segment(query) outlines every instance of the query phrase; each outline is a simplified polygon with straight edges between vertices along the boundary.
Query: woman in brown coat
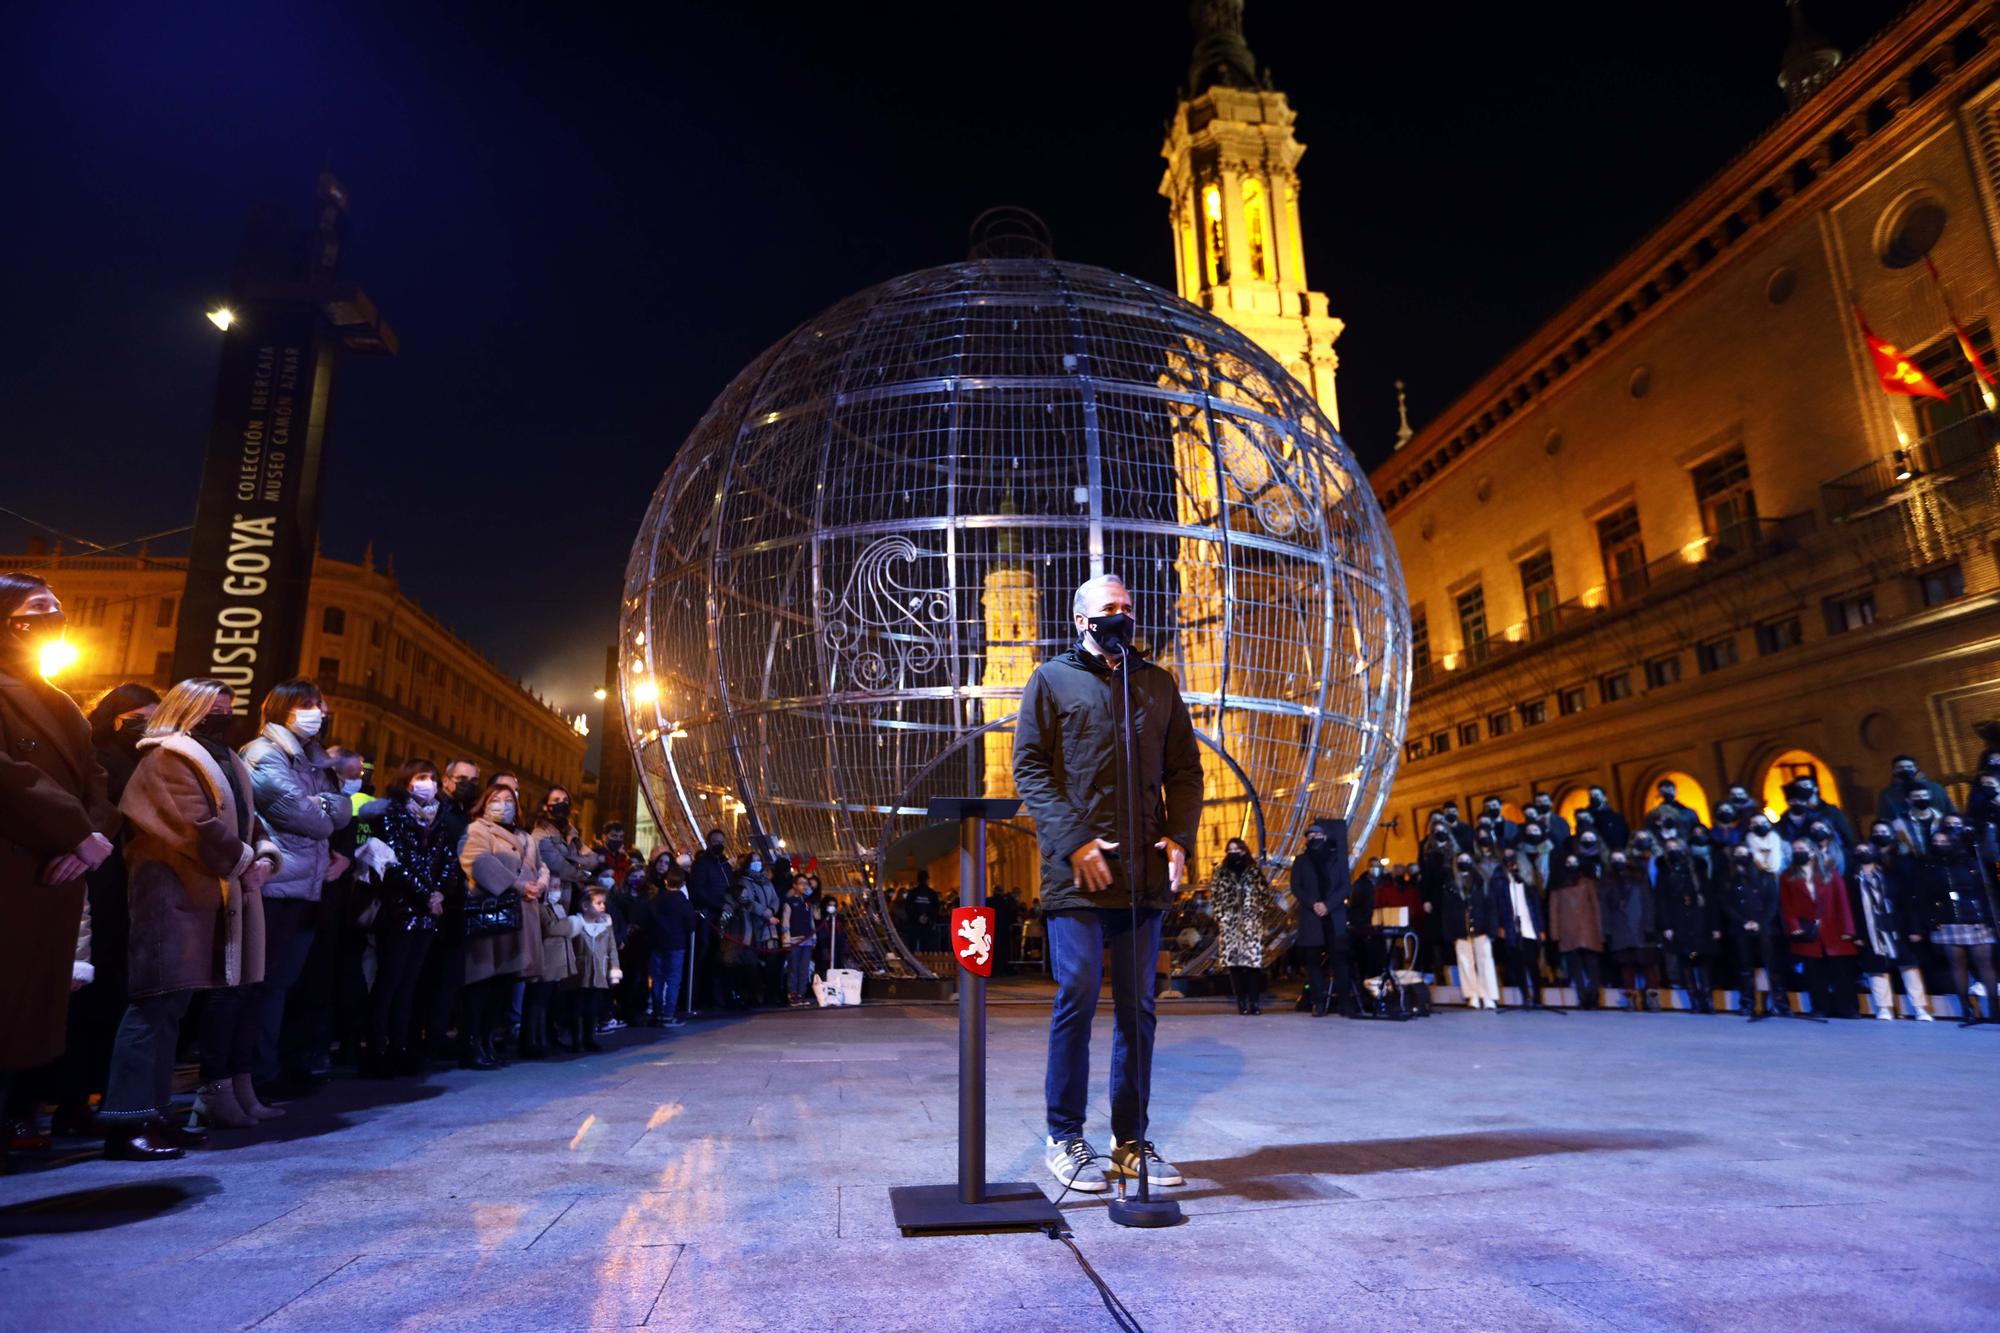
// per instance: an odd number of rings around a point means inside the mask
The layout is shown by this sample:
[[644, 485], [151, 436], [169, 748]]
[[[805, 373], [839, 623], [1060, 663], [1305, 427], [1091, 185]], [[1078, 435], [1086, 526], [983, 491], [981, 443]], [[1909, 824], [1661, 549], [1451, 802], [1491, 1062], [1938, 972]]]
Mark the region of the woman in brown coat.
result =
[[[519, 796], [514, 789], [496, 782], [483, 793], [458, 853], [469, 887], [466, 908], [468, 931], [465, 952], [465, 983], [461, 995], [461, 1029], [465, 1047], [462, 1066], [485, 1071], [499, 1067], [492, 1045], [492, 1035], [501, 1022], [512, 985], [525, 976], [531, 983], [539, 978], [542, 962], [543, 922], [536, 903], [549, 878], [540, 865], [534, 838], [519, 830]], [[519, 903], [520, 924], [517, 928], [481, 934], [473, 932], [482, 914], [495, 908], [511, 892]]]
[[[138, 1160], [172, 1157], [203, 1138], [166, 1121], [178, 1031], [196, 990], [254, 986], [264, 975], [261, 886], [282, 861], [256, 818], [249, 770], [223, 742], [232, 721], [233, 693], [222, 681], [197, 677], [174, 686], [160, 703], [140, 742], [141, 757], [120, 802], [129, 827], [126, 848], [131, 926], [128, 962], [129, 1006], [119, 1028], [103, 1110], [107, 1157]], [[252, 1123], [235, 1102], [229, 1085], [212, 1079], [201, 1091], [207, 1116], [227, 1125]], [[204, 1049], [204, 1066], [227, 1053]]]
[[1549, 931], [1560, 948], [1579, 1007], [1590, 1009], [1597, 1007], [1600, 959], [1604, 946], [1599, 888], [1601, 869], [1601, 846], [1595, 832], [1586, 832], [1552, 870], [1548, 912]]
[[119, 823], [117, 811], [105, 797], [106, 775], [92, 753], [88, 724], [69, 697], [41, 679], [41, 650], [61, 637], [63, 616], [58, 598], [43, 580], [26, 573], [0, 573], [0, 918], [7, 926], [0, 934], [0, 1099], [13, 1072], [51, 1064], [63, 1050], [69, 995], [78, 983], [80, 936], [88, 872], [109, 856]]

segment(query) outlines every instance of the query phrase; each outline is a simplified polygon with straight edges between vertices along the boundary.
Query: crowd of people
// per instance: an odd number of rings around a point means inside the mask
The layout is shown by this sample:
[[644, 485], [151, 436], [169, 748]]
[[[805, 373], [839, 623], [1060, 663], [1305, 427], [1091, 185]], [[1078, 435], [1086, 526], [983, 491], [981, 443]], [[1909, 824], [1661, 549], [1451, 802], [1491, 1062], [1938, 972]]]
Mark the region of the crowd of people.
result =
[[[698, 852], [660, 848], [635, 857], [616, 821], [586, 843], [563, 787], [532, 796], [513, 772], [483, 773], [473, 758], [409, 759], [376, 788], [366, 755], [332, 743], [326, 699], [312, 680], [285, 680], [255, 702], [256, 734], [238, 750], [229, 744], [253, 711], [228, 683], [197, 677], [159, 694], [138, 682], [111, 688], [85, 712], [39, 674], [39, 649], [64, 626], [56, 593], [33, 575], [0, 573], [0, 885], [11, 929], [0, 937], [0, 1083], [8, 1152], [47, 1145], [39, 1116], [52, 1107], [52, 1134], [102, 1136], [109, 1157], [175, 1159], [219, 1128], [252, 1129], [321, 1086], [338, 1065], [381, 1080], [410, 1076], [441, 1060], [475, 1071], [602, 1048], [601, 1036], [628, 1026], [681, 1027], [693, 1011], [811, 1003], [815, 970], [834, 963], [834, 914], [815, 874], [757, 850], [731, 858], [719, 829]], [[176, 1111], [173, 1079], [185, 1061], [200, 1066], [191, 1113]]]
[[[1692, 1012], [1713, 1013], [1717, 992], [1735, 991], [1752, 1015], [1791, 1014], [1795, 996], [1817, 1017], [1856, 1018], [1864, 986], [1875, 1017], [1892, 1020], [1903, 1006], [1916, 1021], [1933, 1020], [1932, 992], [1948, 987], [1967, 1022], [1996, 1017], [1995, 930], [2000, 884], [2000, 747], [1981, 754], [1965, 810], [1908, 755], [1896, 757], [1871, 819], [1857, 820], [1824, 798], [1814, 777], [1800, 776], [1784, 787], [1785, 808], [1773, 813], [1741, 786], [1731, 787], [1707, 824], [1667, 780], [1642, 820], [1630, 821], [1594, 786], [1585, 805], [1565, 819], [1546, 792], [1511, 814], [1496, 794], [1468, 821], [1451, 801], [1429, 818], [1418, 861], [1395, 866], [1378, 857], [1351, 881], [1334, 867], [1327, 828], [1315, 826], [1293, 867], [1291, 885], [1299, 906], [1296, 944], [1310, 977], [1302, 1003], [1318, 1013], [1351, 1009], [1359, 1000], [1358, 979], [1400, 965], [1455, 979], [1470, 1008], [1497, 1010], [1507, 981], [1526, 1007], [1540, 1005], [1545, 987], [1570, 987], [1580, 1007], [1595, 1008], [1614, 987], [1626, 1009], [1659, 1009], [1663, 987], [1683, 989]], [[1233, 842], [1205, 891], [1241, 1010], [1255, 1012], [1274, 907], [1269, 885], [1241, 842]]]

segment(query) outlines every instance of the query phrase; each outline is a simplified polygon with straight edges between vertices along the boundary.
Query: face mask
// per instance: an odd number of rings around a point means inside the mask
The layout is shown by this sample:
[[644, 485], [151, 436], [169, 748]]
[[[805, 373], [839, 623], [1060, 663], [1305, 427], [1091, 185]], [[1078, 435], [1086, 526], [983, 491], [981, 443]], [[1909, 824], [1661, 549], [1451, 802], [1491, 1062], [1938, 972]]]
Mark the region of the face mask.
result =
[[608, 874], [597, 877], [596, 883], [601, 887], [607, 890], [611, 889], [614, 885], [614, 876]]
[[1876, 857], [1874, 849], [1868, 846], [1863, 846], [1855, 849], [1855, 858], [1859, 864], [1870, 865], [1875, 863]]
[[231, 731], [234, 719], [229, 713], [217, 714], [211, 713], [196, 723], [192, 730], [195, 735], [218, 742], [224, 740]]
[[351, 796], [358, 793], [362, 790], [363, 780], [357, 777], [355, 778], [341, 779], [340, 789], [343, 794]]
[[19, 656], [30, 656], [44, 640], [60, 636], [66, 624], [66, 615], [62, 611], [16, 614], [5, 621], [6, 640]]
[[568, 822], [571, 811], [571, 803], [563, 802], [551, 803], [546, 808], [546, 814], [551, 821], [557, 824], [564, 824]]
[[1469, 859], [1463, 859], [1457, 862], [1457, 868], [1462, 872], [1471, 870], [1472, 864]]
[[144, 733], [149, 719], [142, 717], [131, 717], [119, 721], [116, 728], [115, 735], [126, 748], [131, 748]]
[[1796, 867], [1805, 865], [1809, 863], [1811, 859], [1811, 853], [1796, 851], [1791, 854], [1790, 864]]
[[1920, 791], [1910, 797], [1911, 808], [1921, 811], [1927, 811], [1931, 805], [1931, 799], [1927, 791]]
[[437, 793], [437, 782], [431, 779], [418, 779], [411, 782], [408, 788], [410, 797], [419, 804], [426, 805], [433, 803]]
[[515, 817], [516, 808], [514, 803], [510, 800], [502, 800], [493, 802], [488, 809], [488, 814], [491, 819], [504, 825], [512, 823]]
[[324, 717], [323, 709], [300, 709], [294, 711], [288, 726], [297, 736], [310, 740], [320, 732]]
[[763, 869], [763, 864], [761, 860], [752, 860], [749, 865], [749, 868], [752, 873], [761, 873]]
[[[606, 839], [606, 845], [609, 850], [615, 853], [622, 848], [624, 841], [622, 836], [614, 835]], [[565, 818], [567, 815], [567, 807], [565, 807]]]
[[1601, 807], [1604, 803], [1605, 798], [1602, 792], [1591, 792], [1589, 796], [1589, 801], [1592, 807]]
[[1229, 866], [1239, 868], [1249, 860], [1247, 853], [1240, 851], [1231, 851], [1226, 856], [1225, 861]]
[[1135, 628], [1135, 623], [1132, 617], [1123, 613], [1115, 613], [1088, 618], [1087, 622], [1091, 636], [1099, 648], [1107, 651], [1120, 652], [1130, 646]]
[[1765, 834], [1769, 832], [1771, 827], [1767, 820], [1759, 819], [1752, 822], [1752, 832], [1759, 834]]

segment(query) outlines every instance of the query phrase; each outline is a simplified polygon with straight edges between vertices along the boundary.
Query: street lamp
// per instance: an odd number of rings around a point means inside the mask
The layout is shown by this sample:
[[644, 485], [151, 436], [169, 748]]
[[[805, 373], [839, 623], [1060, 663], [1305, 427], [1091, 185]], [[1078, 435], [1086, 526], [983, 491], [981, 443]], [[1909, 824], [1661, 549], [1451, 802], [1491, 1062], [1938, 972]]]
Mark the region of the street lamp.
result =
[[48, 642], [41, 648], [38, 665], [41, 675], [46, 679], [52, 679], [74, 666], [80, 657], [80, 652], [76, 645], [64, 639], [56, 639]]
[[601, 703], [607, 699], [607, 690], [603, 687], [599, 687], [593, 691], [593, 698]]
[[227, 331], [235, 321], [236, 316], [228, 306], [222, 305], [208, 311], [206, 317], [218, 330]]

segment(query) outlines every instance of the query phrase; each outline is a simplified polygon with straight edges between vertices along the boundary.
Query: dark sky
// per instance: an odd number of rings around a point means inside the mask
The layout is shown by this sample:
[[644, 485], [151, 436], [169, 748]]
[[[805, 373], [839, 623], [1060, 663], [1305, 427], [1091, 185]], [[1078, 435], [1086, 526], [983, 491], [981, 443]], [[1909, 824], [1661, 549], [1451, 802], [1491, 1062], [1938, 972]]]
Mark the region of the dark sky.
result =
[[[350, 362], [337, 385], [322, 536], [328, 554], [354, 559], [370, 537], [421, 603], [560, 701], [580, 708], [601, 672], [627, 550], [649, 493], [703, 407], [754, 354], [842, 295], [900, 272], [963, 257], [967, 222], [995, 202], [1030, 205], [1051, 223], [1058, 255], [1172, 284], [1158, 151], [1190, 48], [1180, 0], [1022, 0], [982, 5], [870, 3], [237, 5], [16, 5], [0, 53], [0, 275], [0, 504], [103, 544], [189, 522], [213, 389], [217, 339], [201, 312], [225, 287], [245, 211], [260, 200], [306, 210], [316, 170], [330, 162], [354, 201], [345, 273], [366, 288], [403, 337], [399, 360]], [[1680, 0], [1676, 5], [1411, 5], [1249, 0], [1247, 37], [1299, 114], [1308, 272], [1349, 325], [1338, 346], [1345, 435], [1366, 463], [1381, 457], [1395, 430], [1392, 380], [1404, 377], [1419, 427], [1781, 114], [1774, 76], [1788, 28], [1778, 0]], [[1850, 51], [1900, 8], [1893, 0], [1811, 0], [1814, 21]], [[19, 550], [33, 529], [0, 516], [0, 550]]]

